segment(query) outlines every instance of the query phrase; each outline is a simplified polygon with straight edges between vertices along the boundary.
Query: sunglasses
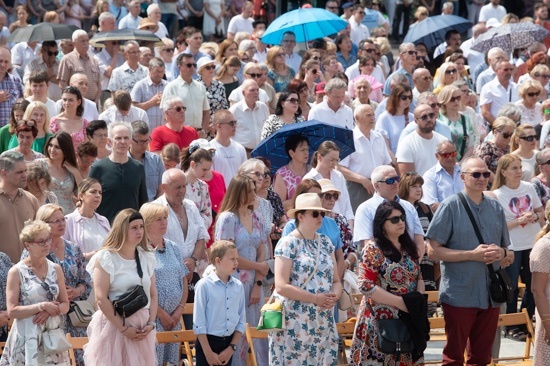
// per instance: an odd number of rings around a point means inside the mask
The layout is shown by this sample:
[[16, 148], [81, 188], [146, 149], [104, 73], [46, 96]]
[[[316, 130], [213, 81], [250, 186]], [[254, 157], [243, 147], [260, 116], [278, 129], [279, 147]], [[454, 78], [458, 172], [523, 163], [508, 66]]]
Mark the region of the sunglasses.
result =
[[312, 74], [317, 74], [318, 70], [316, 69], [312, 69], [310, 70]]
[[265, 177], [265, 173], [262, 173], [258, 171], [249, 171], [248, 174], [252, 174], [256, 176], [258, 178], [263, 178]]
[[542, 93], [539, 91], [535, 92], [531, 92], [527, 93], [526, 92], [527, 96], [532, 97], [537, 97]]
[[231, 121], [219, 123], [220, 125], [225, 124], [230, 125], [228, 126], [235, 127], [237, 125], [237, 121], [235, 120], [231, 120]]
[[174, 52], [174, 49], [168, 48], [169, 49], [164, 49], [161, 51], [168, 52]]
[[461, 97], [463, 96], [457, 96], [455, 97], [451, 97], [450, 102], [454, 102], [461, 101]]
[[530, 135], [528, 136], [519, 136], [519, 138], [526, 141], [531, 142], [536, 140], [536, 135]]
[[259, 78], [263, 75], [260, 73], [248, 73], [246, 74], [253, 78]]
[[430, 114], [426, 114], [419, 116], [420, 120], [425, 121], [429, 118], [430, 119], [434, 119], [435, 117], [435, 113], [428, 113]]
[[47, 56], [57, 56], [59, 53], [59, 51], [52, 51], [54, 52], [50, 51], [45, 52], [49, 55]]
[[440, 103], [433, 103], [431, 104], [427, 104], [433, 109], [437, 108], [436, 107], [438, 108], [442, 106], [442, 104]]
[[188, 63], [184, 65], [188, 68], [196, 68], [197, 66], [197, 64], [195, 63]]
[[457, 69], [447, 69], [445, 72], [445, 74], [453, 74], [457, 73]]
[[[41, 286], [47, 293], [46, 296], [48, 301], [53, 301], [54, 297], [53, 296], [52, 291], [50, 291], [50, 287], [48, 283], [42, 281]], [[51, 242], [51, 239], [50, 240]]]
[[376, 51], [376, 48], [371, 48], [367, 49], [362, 49], [368, 53], [372, 53]]
[[295, 98], [290, 98], [285, 101], [295, 104], [298, 104], [299, 103], [299, 99]]
[[444, 158], [451, 158], [449, 157], [455, 158], [457, 156], [457, 152], [455, 150], [454, 152], [442, 153], [440, 153], [438, 152], [439, 155]]
[[390, 221], [393, 224], [398, 224], [399, 222], [400, 221], [405, 222], [406, 220], [406, 216], [407, 215], [403, 214], [399, 216], [394, 216], [386, 219], [386, 221]]
[[502, 134], [503, 138], [507, 139], [512, 138], [510, 137], [514, 134], [512, 133], [504, 133], [501, 131], [496, 130]]
[[550, 165], [550, 160], [547, 160], [547, 161], [541, 164], [538, 165]]
[[542, 74], [536, 73], [535, 72], [534, 77], [541, 77], [547, 79], [549, 79], [550, 77], [550, 75], [546, 74]]
[[322, 200], [323, 198], [329, 200], [334, 199], [335, 201], [339, 199], [339, 193], [323, 193], [319, 194], [319, 195]]
[[32, 244], [36, 244], [42, 247], [47, 246], [45, 245], [50, 245], [52, 243], [52, 239], [50, 238], [40, 241], [32, 241], [27, 243]]
[[484, 179], [488, 179], [490, 177], [491, 173], [489, 172], [462, 172], [465, 174], [469, 174], [475, 179], [479, 179], [483, 176]]
[[406, 101], [407, 99], [411, 101], [412, 101], [413, 97], [412, 95], [401, 95], [399, 96], [402, 101]]
[[388, 185], [392, 185], [397, 182], [398, 184], [400, 181], [400, 177], [398, 176], [394, 176], [396, 177], [391, 177], [384, 180], [378, 181], [378, 183], [384, 183]]
[[314, 60], [318, 60], [316, 61], [320, 60], [320, 57], [318, 56], [313, 56], [312, 59]]
[[208, 71], [213, 70], [215, 69], [215, 65], [207, 65], [202, 67], [206, 70], [210, 70]]
[[410, 50], [400, 53], [403, 54], [407, 53], [409, 55], [417, 55], [417, 51], [413, 50]]
[[420, 78], [423, 79], [425, 81], [429, 80], [433, 80], [433, 77], [431, 76], [425, 76]]
[[323, 211], [312, 211], [311, 214], [313, 218], [318, 218], [320, 215], [323, 219], [325, 217], [326, 213]]
[[181, 107], [183, 106], [178, 106], [174, 108], [171, 109], [176, 111], [178, 112], [185, 111], [186, 111], [187, 108], [185, 106]]

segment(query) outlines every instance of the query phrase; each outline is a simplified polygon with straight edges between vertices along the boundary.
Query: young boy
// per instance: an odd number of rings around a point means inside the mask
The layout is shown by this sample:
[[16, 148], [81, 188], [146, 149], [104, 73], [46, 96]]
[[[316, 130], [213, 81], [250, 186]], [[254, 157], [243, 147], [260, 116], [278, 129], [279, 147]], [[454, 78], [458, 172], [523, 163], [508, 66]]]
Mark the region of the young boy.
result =
[[213, 242], [210, 251], [211, 263], [215, 266], [215, 270], [196, 284], [195, 289], [195, 302], [193, 319], [194, 325], [194, 331], [197, 335], [196, 352], [196, 365], [230, 365], [233, 354], [245, 330], [246, 317], [245, 308], [245, 294], [243, 284], [237, 279], [232, 276], [238, 265], [238, 252], [234, 243], [223, 240]]

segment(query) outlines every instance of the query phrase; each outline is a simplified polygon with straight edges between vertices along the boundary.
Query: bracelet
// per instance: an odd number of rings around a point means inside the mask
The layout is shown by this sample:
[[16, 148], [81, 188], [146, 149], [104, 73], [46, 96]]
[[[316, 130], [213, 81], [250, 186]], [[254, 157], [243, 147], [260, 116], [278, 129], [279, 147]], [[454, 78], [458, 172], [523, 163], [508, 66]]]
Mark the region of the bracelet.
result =
[[129, 326], [127, 326], [124, 328], [125, 329], [121, 331], [122, 334], [128, 330], [129, 328]]
[[507, 256], [507, 250], [504, 248], [503, 247], [504, 253], [503, 259], [504, 258]]
[[185, 305], [180, 303], [176, 306], [178, 307], [182, 307], [181, 308], [185, 309]]
[[38, 304], [38, 311], [41, 312], [43, 311], [43, 302], [42, 302]]
[[193, 256], [190, 256], [190, 257], [195, 263], [196, 266], [198, 261], [199, 260], [196, 260], [198, 259]]

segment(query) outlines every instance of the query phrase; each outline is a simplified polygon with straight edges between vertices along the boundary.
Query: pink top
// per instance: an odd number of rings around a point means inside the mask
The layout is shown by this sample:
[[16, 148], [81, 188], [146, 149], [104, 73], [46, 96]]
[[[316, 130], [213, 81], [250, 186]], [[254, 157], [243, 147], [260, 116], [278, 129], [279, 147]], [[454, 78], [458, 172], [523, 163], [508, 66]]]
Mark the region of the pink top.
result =
[[[83, 122], [82, 127], [82, 129], [75, 133], [70, 134], [73, 140], [73, 144], [76, 152], [76, 150], [78, 145], [83, 142], [86, 141], [86, 126], [90, 123], [84, 118], [82, 118]], [[58, 117], [52, 117], [50, 121], [50, 131], [54, 134], [60, 130], [60, 128], [58, 122]]]
[[[282, 198], [283, 201], [287, 200], [294, 196], [295, 191], [298, 185], [302, 181], [303, 177], [297, 175], [286, 165], [277, 170], [274, 180], [274, 182], [280, 177], [283, 181], [287, 190], [287, 194], [286, 198]], [[308, 168], [309, 171], [309, 165]]]

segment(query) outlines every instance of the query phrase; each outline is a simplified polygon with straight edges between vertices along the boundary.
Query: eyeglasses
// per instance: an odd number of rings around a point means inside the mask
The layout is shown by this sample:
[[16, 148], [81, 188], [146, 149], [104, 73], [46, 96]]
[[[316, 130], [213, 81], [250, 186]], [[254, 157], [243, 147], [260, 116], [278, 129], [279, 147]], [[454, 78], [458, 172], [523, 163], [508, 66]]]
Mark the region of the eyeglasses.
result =
[[258, 178], [264, 178], [264, 173], [262, 173], [258, 171], [249, 171], [248, 174], [252, 174], [256, 176]]
[[510, 137], [514, 134], [512, 133], [505, 133], [501, 131], [496, 130], [502, 134], [503, 138], [507, 139], [512, 138]]
[[550, 79], [550, 75], [546, 74], [542, 74], [536, 73], [535, 72], [534, 77], [541, 77], [546, 79]]
[[321, 199], [325, 199], [329, 200], [334, 199], [336, 202], [339, 198], [339, 193], [335, 193], [337, 192], [333, 193], [320, 193], [319, 195]]
[[106, 133], [95, 133], [97, 134], [93, 134], [92, 137], [97, 138], [107, 138], [108, 136], [108, 134]]
[[406, 220], [406, 216], [405, 214], [401, 214], [403, 215], [395, 216], [391, 217], [386, 219], [385, 221], [389, 221], [393, 224], [398, 224], [399, 222], [400, 221], [405, 222]]
[[445, 72], [445, 74], [453, 74], [457, 73], [457, 69], [447, 69]]
[[47, 221], [48, 224], [59, 225], [62, 223], [65, 223], [66, 221], [65, 217], [62, 218], [54, 221]]
[[264, 172], [263, 177], [264, 175], [264, 179], [271, 178], [271, 173], [269, 172]]
[[290, 98], [285, 101], [289, 102], [293, 104], [297, 104], [299, 103], [299, 99], [295, 98]]
[[440, 103], [433, 103], [431, 104], [427, 104], [433, 109], [438, 108], [442, 106], [442, 104]]
[[537, 97], [542, 93], [539, 91], [535, 92], [532, 92], [526, 93], [527, 96], [532, 97]]
[[319, 215], [323, 218], [325, 217], [326, 213], [323, 211], [312, 211], [311, 214], [313, 218], [318, 218], [319, 216]]
[[217, 123], [221, 125], [226, 124], [232, 127], [235, 127], [236, 126], [238, 122], [235, 120], [230, 120], [232, 121]]
[[463, 96], [453, 96], [452, 98], [451, 96], [450, 102], [454, 102], [461, 101], [461, 97]]
[[197, 64], [195, 63], [186, 63], [188, 64], [183, 64], [188, 68], [196, 68], [197, 66]]
[[178, 112], [179, 112], [183, 111], [181, 110], [186, 111], [187, 108], [184, 106], [178, 106], [176, 107], [168, 109], [170, 110], [174, 110]]
[[215, 66], [213, 65], [207, 65], [202, 67], [205, 69], [208, 70], [214, 70], [215, 68]]
[[59, 53], [59, 51], [49, 51], [45, 52], [51, 57], [52, 56], [57, 56]]
[[438, 152], [438, 156], [439, 155], [443, 158], [452, 158], [450, 157], [455, 158], [457, 156], [457, 152], [455, 150], [454, 152], [442, 153]]
[[401, 95], [399, 96], [402, 101], [406, 101], [407, 99], [411, 101], [412, 101], [413, 97], [412, 95]]
[[424, 80], [424, 81], [433, 80], [433, 77], [431, 76], [425, 76], [420, 78]]
[[398, 176], [393, 176], [395, 177], [391, 177], [384, 180], [378, 181], [378, 183], [384, 183], [388, 185], [392, 185], [397, 182], [398, 184], [400, 181], [400, 177]]
[[132, 140], [136, 143], [140, 145], [144, 145], [150, 141], [151, 141], [151, 137], [147, 138], [149, 139], [143, 140], [138, 140], [134, 138]]
[[170, 48], [166, 49], [162, 49], [162, 51], [167, 52], [174, 52], [174, 49]]
[[417, 55], [417, 51], [413, 50], [407, 50], [409, 51], [405, 51], [400, 54], [403, 54], [407, 53], [409, 55]]
[[484, 179], [488, 179], [490, 177], [491, 173], [492, 172], [462, 172], [465, 174], [469, 174], [475, 179], [479, 179], [483, 176]]
[[263, 75], [260, 73], [248, 73], [246, 74], [253, 78], [259, 78]]
[[528, 136], [517, 136], [521, 139], [526, 141], [531, 142], [536, 140], [536, 135], [530, 135]]
[[47, 246], [45, 245], [50, 245], [52, 243], [52, 239], [51, 238], [47, 238], [47, 239], [40, 241], [32, 241], [27, 243], [32, 244], [36, 244], [42, 247]]
[[427, 118], [431, 119], [434, 119], [435, 117], [435, 113], [429, 113], [427, 114], [422, 115], [418, 118], [423, 121], [425, 121], [429, 119]]

